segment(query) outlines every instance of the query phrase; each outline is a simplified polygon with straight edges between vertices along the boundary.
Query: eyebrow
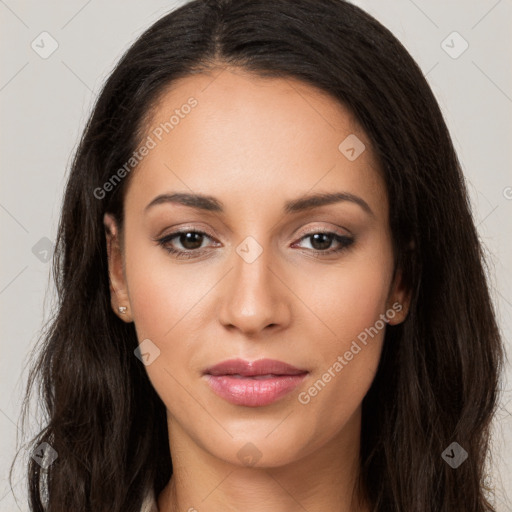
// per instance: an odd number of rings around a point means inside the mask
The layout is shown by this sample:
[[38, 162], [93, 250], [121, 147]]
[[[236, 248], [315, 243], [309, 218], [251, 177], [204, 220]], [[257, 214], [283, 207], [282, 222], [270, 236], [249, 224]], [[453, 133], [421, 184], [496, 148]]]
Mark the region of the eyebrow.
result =
[[[290, 214], [312, 209], [327, 205], [345, 201], [354, 203], [360, 206], [365, 212], [374, 217], [376, 216], [366, 201], [360, 197], [347, 192], [336, 192], [332, 193], [319, 193], [306, 195], [286, 202], [283, 208], [283, 214]], [[182, 193], [167, 193], [156, 196], [145, 208], [145, 212], [156, 205], [169, 203], [174, 204], [179, 204], [200, 210], [220, 213], [224, 213], [224, 208], [223, 203], [214, 197], [202, 194]]]

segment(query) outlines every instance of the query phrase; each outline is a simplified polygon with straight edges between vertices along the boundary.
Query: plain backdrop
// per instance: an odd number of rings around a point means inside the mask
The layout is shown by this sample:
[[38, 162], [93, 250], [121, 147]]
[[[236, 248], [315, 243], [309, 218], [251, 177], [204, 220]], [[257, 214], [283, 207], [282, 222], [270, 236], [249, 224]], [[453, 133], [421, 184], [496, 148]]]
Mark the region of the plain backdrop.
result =
[[[0, 256], [1, 351], [0, 360], [0, 511], [28, 511], [24, 476], [19, 465], [13, 480], [15, 499], [6, 479], [20, 433], [19, 412], [27, 375], [26, 365], [43, 323], [48, 317], [54, 291], [49, 280], [49, 261], [55, 237], [63, 190], [72, 155], [99, 89], [121, 55], [144, 30], [183, 1], [138, 0], [69, 0], [65, 2], [0, 0], [0, 44], [2, 49], [0, 75], [1, 145], [0, 232], [2, 238]], [[360, 0], [354, 2], [369, 12], [394, 33], [420, 65], [440, 104], [464, 169], [472, 201], [475, 222], [489, 256], [489, 271], [493, 295], [507, 349], [510, 353], [512, 294], [511, 290], [512, 176], [511, 170], [512, 69], [510, 65], [512, 0]], [[496, 486], [496, 504], [500, 512], [512, 510], [512, 417], [511, 366], [507, 365], [500, 408], [494, 425], [492, 471], [492, 485]]]

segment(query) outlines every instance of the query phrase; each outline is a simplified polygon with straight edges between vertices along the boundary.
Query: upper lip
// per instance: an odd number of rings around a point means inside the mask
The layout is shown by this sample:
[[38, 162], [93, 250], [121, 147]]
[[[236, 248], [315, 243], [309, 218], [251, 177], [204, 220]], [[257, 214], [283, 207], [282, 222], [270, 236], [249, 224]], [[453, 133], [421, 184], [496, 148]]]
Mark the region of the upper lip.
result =
[[271, 374], [276, 375], [296, 375], [309, 372], [278, 360], [268, 359], [261, 359], [253, 361], [248, 361], [241, 359], [232, 359], [224, 361], [206, 369], [203, 374], [218, 375], [228, 375], [255, 376]]

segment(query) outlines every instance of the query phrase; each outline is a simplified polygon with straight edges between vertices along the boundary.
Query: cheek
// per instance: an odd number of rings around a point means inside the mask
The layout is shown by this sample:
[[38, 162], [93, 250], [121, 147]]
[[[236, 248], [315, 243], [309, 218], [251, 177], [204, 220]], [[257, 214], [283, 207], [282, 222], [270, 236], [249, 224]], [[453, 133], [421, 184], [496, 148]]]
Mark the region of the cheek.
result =
[[391, 254], [381, 250], [379, 259], [377, 251], [372, 257], [361, 258], [346, 267], [315, 280], [314, 293], [309, 296], [311, 307], [321, 321], [309, 326], [308, 339], [316, 339], [314, 349], [317, 362], [314, 373], [297, 399], [304, 417], [310, 418], [316, 440], [320, 445], [340, 430], [357, 410], [373, 381], [379, 364], [386, 326], [381, 316], [386, 314], [386, 305], [392, 272]]
[[188, 270], [183, 266], [172, 264], [163, 256], [148, 264], [153, 254], [144, 255], [144, 249], [134, 249], [131, 254], [131, 258], [126, 260], [126, 268], [132, 312], [139, 343], [148, 338], [158, 347], [159, 354], [150, 365], [146, 366], [148, 376], [155, 390], [165, 404], [174, 411], [185, 410], [200, 417], [201, 409], [193, 410], [195, 405], [186, 390], [190, 388], [190, 380], [195, 377], [194, 372], [199, 370], [193, 362], [199, 346], [204, 340], [204, 329], [200, 326], [205, 316], [204, 306], [207, 301], [203, 300], [215, 281]]
[[[339, 268], [332, 268], [318, 272], [310, 279], [303, 281], [302, 290], [299, 279], [295, 290], [299, 289], [298, 296], [307, 298], [303, 301], [315, 315], [315, 325], [321, 329], [323, 339], [331, 343], [326, 346], [324, 353], [330, 354], [329, 346], [349, 342], [374, 323], [385, 311], [392, 274], [391, 255], [384, 257], [386, 251], [381, 251], [381, 258], [376, 251], [372, 256], [358, 255], [351, 260], [347, 259]], [[314, 287], [310, 286], [313, 281]]]
[[[162, 343], [175, 338], [183, 325], [196, 326], [195, 319], [202, 310], [203, 305], [201, 301], [215, 283], [215, 279], [209, 279], [208, 271], [199, 272], [190, 265], [182, 265], [174, 263], [164, 249], [147, 244], [136, 243], [134, 239], [130, 246], [127, 240], [126, 263], [126, 271], [130, 302], [134, 317], [137, 330], [140, 334], [139, 339], [148, 338], [154, 338]], [[182, 339], [185, 344], [187, 339]]]
[[385, 312], [382, 304], [381, 295], [377, 290], [370, 294], [368, 287], [365, 295], [359, 298], [359, 290], [354, 287], [354, 293], [350, 295], [350, 289], [346, 289], [345, 301], [346, 309], [341, 305], [337, 309], [338, 317], [333, 310], [330, 325], [337, 339], [333, 335], [316, 338], [315, 351], [317, 362], [315, 369], [304, 388], [298, 393], [297, 400], [302, 417], [310, 424], [312, 436], [315, 440], [315, 446], [320, 446], [336, 435], [346, 425], [358, 410], [375, 377], [380, 360], [385, 332], [386, 324], [379, 316]]

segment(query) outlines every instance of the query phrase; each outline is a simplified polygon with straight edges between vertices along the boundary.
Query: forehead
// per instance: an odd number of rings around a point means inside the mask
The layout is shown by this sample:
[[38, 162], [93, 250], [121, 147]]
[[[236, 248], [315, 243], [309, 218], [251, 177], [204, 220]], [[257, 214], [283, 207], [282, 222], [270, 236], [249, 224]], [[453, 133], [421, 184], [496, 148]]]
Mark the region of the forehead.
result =
[[[368, 200], [385, 205], [387, 201], [383, 183], [369, 140], [349, 110], [325, 92], [293, 78], [265, 78], [237, 69], [224, 68], [179, 79], [165, 90], [151, 114], [142, 143], [152, 147], [137, 165], [126, 199], [136, 203], [137, 209], [142, 210], [149, 200], [157, 194], [176, 190], [222, 196], [228, 194], [234, 201], [268, 201], [282, 197], [294, 197], [308, 192], [339, 190], [371, 196]], [[345, 150], [355, 147], [356, 155], [364, 148], [356, 159], [347, 158]]]

